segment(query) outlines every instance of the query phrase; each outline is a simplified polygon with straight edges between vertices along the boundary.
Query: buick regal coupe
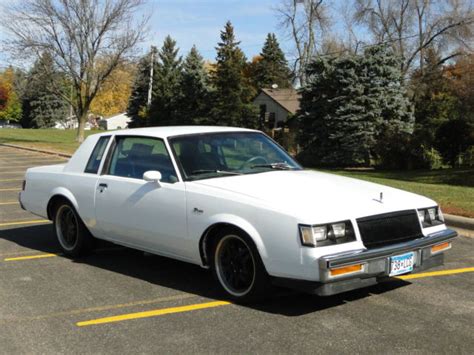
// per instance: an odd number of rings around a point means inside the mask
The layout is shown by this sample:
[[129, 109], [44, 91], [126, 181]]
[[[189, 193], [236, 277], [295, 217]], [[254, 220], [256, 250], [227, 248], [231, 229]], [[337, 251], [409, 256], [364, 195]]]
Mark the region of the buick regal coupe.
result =
[[441, 210], [435, 202], [422, 196], [369, 182], [303, 169], [284, 149], [260, 131], [226, 127], [196, 127], [162, 127], [124, 130], [89, 136], [66, 164], [28, 168], [19, 200], [23, 208], [53, 221], [53, 227], [60, 246], [66, 255], [77, 257], [91, 249], [95, 239], [102, 239], [121, 245], [199, 265], [212, 271], [218, 284], [228, 298], [241, 302], [254, 301], [261, 298], [272, 284], [298, 289], [320, 295], [331, 295], [371, 285], [392, 276], [415, 272], [443, 264], [443, 252], [449, 249], [456, 232], [446, 228]]

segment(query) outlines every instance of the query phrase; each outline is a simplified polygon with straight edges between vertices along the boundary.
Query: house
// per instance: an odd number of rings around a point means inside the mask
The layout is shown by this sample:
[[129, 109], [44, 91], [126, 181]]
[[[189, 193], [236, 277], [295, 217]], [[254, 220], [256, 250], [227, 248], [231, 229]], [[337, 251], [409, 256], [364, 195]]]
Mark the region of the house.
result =
[[[77, 129], [78, 125], [77, 117], [74, 115], [66, 117], [64, 119], [56, 121], [55, 124], [54, 128], [59, 129]], [[85, 130], [89, 130], [94, 129], [99, 127], [98, 123], [100, 116], [99, 116], [92, 114], [88, 114], [88, 118], [86, 123], [85, 124]]]
[[293, 88], [288, 89], [273, 88], [269, 89], [262, 89], [258, 95], [253, 101], [253, 104], [259, 108], [263, 127], [269, 129], [279, 128], [284, 126], [289, 116], [294, 115], [298, 110], [300, 106], [300, 101], [301, 95]]
[[128, 124], [131, 120], [129, 116], [125, 113], [121, 113], [116, 115], [103, 119], [99, 121], [99, 126], [104, 129], [107, 130], [125, 129], [128, 128]]

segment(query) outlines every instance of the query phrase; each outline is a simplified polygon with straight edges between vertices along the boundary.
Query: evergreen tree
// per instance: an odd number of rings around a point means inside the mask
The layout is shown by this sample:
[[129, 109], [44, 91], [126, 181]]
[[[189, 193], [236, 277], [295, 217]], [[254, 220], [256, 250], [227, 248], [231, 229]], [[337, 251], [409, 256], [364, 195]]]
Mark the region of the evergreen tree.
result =
[[157, 54], [157, 49], [153, 46], [150, 52], [139, 61], [136, 72], [131, 94], [129, 100], [127, 110], [127, 115], [131, 118], [131, 122], [129, 123], [129, 127], [142, 127], [147, 125], [148, 103], [148, 96], [150, 81], [150, 77], [152, 62], [153, 60], [153, 65], [155, 65]]
[[179, 119], [178, 124], [198, 124], [208, 122], [210, 114], [210, 107], [209, 100], [210, 96], [209, 81], [209, 77], [207, 72], [204, 67], [204, 62], [202, 57], [199, 53], [195, 46], [193, 46], [184, 61], [180, 85], [181, 89], [181, 94], [179, 108]]
[[154, 70], [153, 91], [153, 95], [149, 118], [150, 125], [154, 126], [158, 126], [179, 124], [180, 119], [179, 114], [179, 105], [181, 74], [181, 66], [182, 58], [177, 56], [179, 50], [176, 46], [176, 42], [169, 36], [167, 36], [159, 53], [159, 61]]
[[62, 99], [57, 91], [61, 86], [65, 89], [63, 76], [55, 69], [52, 57], [48, 53], [44, 53], [34, 64], [27, 77], [27, 82], [24, 91], [22, 101], [22, 111], [23, 109], [22, 124], [25, 127], [42, 128], [53, 127], [57, 121], [64, 120], [67, 114], [68, 106], [66, 101]]
[[287, 88], [291, 87], [291, 73], [287, 61], [283, 52], [280, 47], [276, 37], [273, 33], [269, 33], [260, 54], [261, 59], [258, 62], [256, 68], [255, 79], [259, 88], [268, 88], [275, 84], [277, 84], [279, 88]]
[[220, 125], [251, 127], [256, 127], [257, 123], [257, 117], [256, 112], [250, 101], [252, 97], [248, 94], [251, 90], [248, 82], [244, 76], [244, 71], [246, 67], [246, 59], [244, 54], [238, 46], [240, 42], [235, 40], [234, 29], [230, 21], [226, 25], [220, 36], [221, 40], [217, 46], [216, 70], [213, 77], [213, 81], [215, 88], [215, 98], [214, 107], [212, 111], [212, 118], [214, 123]]
[[301, 123], [299, 141], [304, 150], [301, 158], [309, 164], [339, 166], [371, 165], [376, 157], [375, 148], [379, 136], [387, 129], [410, 133], [413, 128], [413, 114], [404, 88], [401, 84], [402, 79], [399, 67], [399, 60], [385, 47], [378, 46], [367, 49], [363, 55], [326, 58], [322, 57], [318, 58], [311, 63], [307, 72], [309, 79], [307, 86], [302, 90], [302, 98], [299, 119]]

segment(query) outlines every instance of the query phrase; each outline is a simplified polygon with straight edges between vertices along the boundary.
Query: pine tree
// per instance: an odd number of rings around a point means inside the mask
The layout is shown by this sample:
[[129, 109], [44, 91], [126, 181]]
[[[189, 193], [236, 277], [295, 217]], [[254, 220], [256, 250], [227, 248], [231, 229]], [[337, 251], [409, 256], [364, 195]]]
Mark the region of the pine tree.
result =
[[153, 45], [149, 54], [140, 59], [139, 63], [138, 63], [131, 95], [128, 102], [127, 115], [131, 118], [131, 122], [129, 123], [129, 127], [142, 127], [147, 125], [148, 103], [148, 95], [150, 83], [150, 75], [152, 62], [155, 63], [157, 58], [157, 49]]
[[246, 59], [244, 54], [238, 46], [240, 42], [235, 40], [234, 29], [230, 21], [228, 21], [220, 36], [221, 40], [218, 44], [216, 62], [216, 70], [213, 77], [213, 81], [215, 88], [215, 98], [214, 107], [212, 111], [212, 118], [214, 123], [220, 125], [255, 127], [257, 123], [256, 113], [250, 102], [251, 98], [249, 95], [250, 87], [248, 82], [243, 75], [246, 65]]
[[370, 48], [362, 55], [358, 56], [351, 55], [337, 58], [318, 58], [311, 63], [308, 69], [309, 82], [303, 90], [299, 118], [301, 125], [299, 140], [305, 150], [301, 157], [308, 164], [338, 166], [372, 165], [376, 157], [375, 148], [380, 135], [386, 130], [411, 133], [413, 129], [413, 112], [402, 83], [402, 78], [399, 66], [399, 59], [387, 48], [378, 46]]
[[67, 115], [68, 106], [65, 100], [61, 98], [61, 94], [57, 92], [58, 87], [64, 86], [65, 81], [61, 74], [55, 69], [52, 57], [48, 53], [44, 53], [39, 60], [36, 61], [28, 75], [28, 80], [24, 92], [22, 100], [22, 107], [23, 111], [22, 124], [25, 127], [42, 128], [53, 127], [57, 121], [63, 120]]
[[258, 88], [268, 88], [275, 84], [280, 88], [287, 88], [291, 87], [291, 73], [287, 61], [283, 52], [280, 47], [275, 34], [269, 33], [260, 54], [261, 59], [257, 63], [255, 76]]
[[209, 101], [210, 97], [209, 80], [209, 76], [204, 67], [204, 62], [202, 57], [199, 53], [195, 46], [193, 46], [184, 61], [183, 66], [183, 70], [180, 83], [181, 91], [179, 110], [179, 119], [178, 124], [199, 124], [208, 122], [210, 113], [210, 106]]
[[179, 114], [179, 109], [180, 85], [182, 73], [181, 72], [182, 58], [177, 56], [179, 50], [176, 46], [176, 42], [169, 36], [167, 36], [159, 53], [159, 61], [154, 70], [153, 91], [153, 97], [149, 117], [149, 121], [152, 126], [158, 126], [179, 124], [180, 119]]

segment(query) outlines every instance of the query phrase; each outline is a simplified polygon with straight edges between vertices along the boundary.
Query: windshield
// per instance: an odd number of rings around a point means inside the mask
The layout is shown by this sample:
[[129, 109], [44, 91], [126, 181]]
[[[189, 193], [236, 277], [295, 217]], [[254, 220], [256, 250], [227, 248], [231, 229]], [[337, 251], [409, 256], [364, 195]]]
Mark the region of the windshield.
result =
[[258, 173], [273, 170], [301, 170], [300, 165], [285, 151], [265, 135], [257, 132], [228, 132], [224, 133], [215, 133], [180, 136], [168, 139], [186, 180], [193, 180], [224, 176]]

